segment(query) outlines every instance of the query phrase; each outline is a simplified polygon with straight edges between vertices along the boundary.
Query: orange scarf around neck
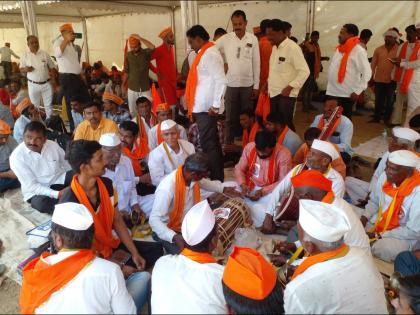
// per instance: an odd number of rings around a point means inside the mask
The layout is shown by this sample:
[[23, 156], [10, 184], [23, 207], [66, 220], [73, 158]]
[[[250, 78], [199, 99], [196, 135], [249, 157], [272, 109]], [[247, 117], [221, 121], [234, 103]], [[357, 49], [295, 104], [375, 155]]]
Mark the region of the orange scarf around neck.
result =
[[281, 145], [283, 145], [284, 140], [289, 130], [289, 127], [286, 125], [281, 133], [278, 138], [277, 143]]
[[[335, 122], [333, 126], [329, 131], [327, 135], [326, 133], [323, 137], [325, 139], [329, 139], [336, 130], [339, 125], [340, 125], [341, 121], [341, 117], [339, 117]], [[321, 130], [322, 131], [325, 125], [324, 118], [323, 114], [320, 118], [319, 122], [317, 126], [317, 128]]]
[[[401, 82], [400, 87], [400, 91], [403, 95], [408, 93], [408, 88], [412, 79], [414, 73], [414, 69], [412, 68], [405, 68], [404, 75]], [[416, 40], [416, 41], [410, 56], [407, 61], [414, 61], [417, 59], [418, 53], [420, 49], [420, 41]], [[406, 60], [407, 58], [408, 41], [406, 41], [403, 45], [400, 51], [399, 58]], [[400, 82], [402, 73], [403, 71], [403, 67], [397, 67], [395, 75], [395, 80], [396, 82]]]
[[254, 123], [251, 128], [250, 132], [248, 132], [248, 129], [243, 129], [243, 133], [242, 142], [243, 147], [245, 147], [248, 143], [253, 142], [254, 142], [256, 134], [259, 128], [259, 126], [258, 122], [254, 122]]
[[325, 262], [329, 260], [340, 258], [345, 256], [349, 251], [349, 248], [345, 243], [338, 248], [334, 250], [325, 252], [311, 256], [307, 257], [298, 267], [293, 274], [292, 278], [291, 282], [292, 281], [301, 274], [305, 272], [310, 267], [319, 263]]
[[95, 257], [95, 255], [92, 250], [84, 249], [57, 263], [52, 265], [47, 264], [44, 259], [52, 254], [45, 252], [27, 264], [23, 270], [23, 280], [20, 297], [21, 314], [34, 314], [36, 309], [46, 302], [47, 302], [51, 295], [59, 290], [67, 284], [79, 274]]
[[186, 82], [185, 97], [188, 109], [188, 117], [191, 118], [192, 116], [193, 108], [195, 100], [196, 89], [198, 84], [198, 70], [197, 70], [199, 62], [200, 62], [202, 57], [208, 48], [214, 46], [214, 43], [208, 42], [204, 45], [203, 45], [197, 54], [190, 68]]
[[112, 255], [112, 250], [118, 246], [121, 240], [113, 238], [112, 232], [114, 215], [115, 210], [112, 204], [107, 190], [105, 185], [99, 177], [97, 177], [97, 182], [100, 199], [99, 211], [95, 212], [83, 188], [80, 184], [76, 174], [71, 183], [71, 189], [80, 203], [87, 207], [93, 218], [95, 230], [94, 243], [94, 248], [103, 258], [108, 258]]
[[335, 197], [334, 193], [331, 191], [329, 192], [327, 192], [327, 193], [321, 201], [322, 202], [330, 204], [334, 201]]
[[[251, 189], [255, 188], [255, 184], [253, 180], [252, 181], [253, 173], [257, 157], [257, 154], [255, 144], [252, 150], [251, 150], [248, 162], [249, 163], [248, 172], [246, 180], [247, 182], [247, 186]], [[276, 166], [276, 159], [277, 151], [275, 147], [270, 158], [268, 170], [267, 181], [266, 186], [270, 185], [274, 183], [275, 182]]]
[[346, 73], [346, 69], [349, 57], [350, 54], [353, 49], [360, 41], [359, 37], [355, 36], [348, 39], [347, 40], [344, 44], [341, 44], [337, 46], [338, 51], [343, 54], [340, 65], [338, 73], [338, 81], [339, 83], [343, 83]]
[[[182, 165], [177, 169], [176, 174], [175, 189], [173, 207], [169, 214], [169, 221], [167, 227], [179, 233], [181, 229], [182, 220], [185, 208], [185, 201], [186, 185], [185, 180], [183, 174], [183, 167]], [[194, 205], [200, 202], [200, 187], [198, 182], [195, 182], [193, 186], [193, 195]]]
[[181, 255], [183, 255], [188, 258], [196, 262], [201, 264], [212, 263], [216, 263], [216, 259], [209, 253], [199, 252], [193, 251], [187, 248], [184, 248], [181, 253]]
[[400, 226], [399, 221], [399, 217], [402, 210], [402, 205], [406, 196], [410, 195], [415, 188], [420, 184], [420, 174], [416, 169], [412, 176], [404, 180], [402, 184], [398, 187], [393, 187], [392, 183], [386, 181], [383, 186], [383, 192], [389, 196], [393, 198], [392, 201], [385, 212], [382, 213], [382, 206], [380, 205], [379, 213], [378, 214], [377, 219], [373, 228], [373, 231], [377, 233], [382, 233], [386, 231], [391, 230]]

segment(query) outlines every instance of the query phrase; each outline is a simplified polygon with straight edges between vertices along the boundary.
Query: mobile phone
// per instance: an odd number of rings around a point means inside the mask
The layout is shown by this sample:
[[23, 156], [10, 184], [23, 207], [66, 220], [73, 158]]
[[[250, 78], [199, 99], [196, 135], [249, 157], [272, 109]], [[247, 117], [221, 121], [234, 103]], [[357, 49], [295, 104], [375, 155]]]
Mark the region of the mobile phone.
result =
[[74, 33], [76, 39], [81, 39], [82, 37], [82, 33]]

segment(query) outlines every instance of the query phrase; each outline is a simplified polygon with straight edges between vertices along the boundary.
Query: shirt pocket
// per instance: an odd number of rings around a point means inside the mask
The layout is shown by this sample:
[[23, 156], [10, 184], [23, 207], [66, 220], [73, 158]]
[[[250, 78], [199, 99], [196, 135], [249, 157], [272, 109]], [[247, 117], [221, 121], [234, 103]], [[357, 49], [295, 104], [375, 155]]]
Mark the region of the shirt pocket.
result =
[[[248, 43], [250, 44], [247, 43], [244, 47], [242, 47], [243, 54], [243, 58], [247, 60], [250, 60], [252, 57], [252, 48], [253, 50], [252, 44]], [[249, 46], [250, 45], [252, 46]]]

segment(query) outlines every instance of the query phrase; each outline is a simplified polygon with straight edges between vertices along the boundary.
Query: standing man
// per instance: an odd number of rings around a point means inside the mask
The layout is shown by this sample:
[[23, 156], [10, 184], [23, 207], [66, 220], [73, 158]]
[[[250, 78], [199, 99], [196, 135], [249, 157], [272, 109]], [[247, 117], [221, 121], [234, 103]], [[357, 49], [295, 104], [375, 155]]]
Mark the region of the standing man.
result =
[[[126, 86], [126, 81], [128, 84], [128, 99], [129, 109], [132, 117], [135, 117], [137, 112], [136, 107], [136, 100], [141, 96], [151, 97], [149, 74], [149, 66], [155, 46], [149, 41], [136, 34], [131, 34], [128, 40], [130, 50], [127, 54], [125, 60], [124, 70], [126, 74], [124, 78], [123, 86]], [[146, 49], [142, 48], [142, 42], [146, 47]]]
[[270, 96], [270, 113], [283, 116], [285, 123], [291, 130], [295, 131], [295, 127], [293, 123], [293, 117], [294, 109], [299, 90], [302, 87], [310, 73], [309, 69], [300, 47], [287, 37], [287, 25], [278, 19], [272, 19], [268, 25], [266, 31], [268, 40], [273, 44], [270, 60], [268, 82], [268, 92]]
[[272, 44], [268, 39], [266, 35], [266, 30], [268, 25], [270, 21], [269, 19], [265, 19], [260, 22], [260, 32], [261, 36], [259, 39], [260, 62], [260, 77], [259, 86], [260, 92], [262, 87], [266, 85], [268, 79], [269, 69], [269, 62], [272, 51]]
[[389, 30], [383, 34], [384, 38], [385, 44], [375, 49], [372, 60], [371, 65], [373, 76], [375, 83], [375, 111], [374, 118], [370, 122], [379, 122], [383, 114], [384, 123], [389, 124], [392, 113], [396, 83], [391, 79], [391, 75], [393, 68], [393, 63], [389, 60], [395, 58], [397, 55], [398, 44], [397, 46], [398, 33], [393, 30]]
[[200, 25], [195, 25], [187, 31], [189, 45], [194, 49], [197, 54], [190, 68], [186, 85], [186, 89], [185, 96], [188, 107], [188, 115], [191, 119], [193, 115], [198, 126], [200, 139], [203, 151], [208, 157], [210, 161], [210, 179], [223, 181], [224, 177], [222, 148], [219, 140], [217, 126], [217, 117], [226, 86], [227, 81], [225, 76], [223, 60], [220, 53], [213, 43], [209, 42], [210, 37], [207, 31]]
[[326, 94], [338, 100], [339, 105], [343, 107], [343, 115], [351, 119], [353, 106], [363, 91], [367, 88], [372, 72], [367, 56], [366, 50], [360, 45], [360, 39], [357, 37], [359, 33], [358, 27], [353, 24], [345, 24], [341, 29], [338, 38], [339, 44], [329, 66], [327, 89]]
[[260, 56], [258, 39], [251, 33], [246, 32], [247, 21], [245, 13], [241, 10], [235, 10], [231, 16], [231, 20], [234, 31], [223, 36], [216, 41], [216, 47], [223, 51], [228, 65], [227, 78], [227, 85], [225, 97], [226, 119], [225, 123], [226, 129], [225, 142], [229, 144], [233, 143], [234, 137], [240, 135], [242, 130], [239, 123], [239, 113], [243, 110], [253, 108], [253, 100], [257, 98], [259, 91], [260, 65]]
[[41, 96], [47, 117], [48, 119], [53, 113], [52, 103], [53, 91], [50, 81], [49, 69], [56, 68], [48, 53], [39, 49], [39, 42], [37, 37], [33, 35], [27, 36], [27, 44], [29, 48], [29, 51], [24, 53], [21, 60], [20, 69], [21, 72], [26, 74], [28, 82], [28, 92], [31, 102], [39, 109], [41, 102]]
[[70, 125], [71, 132], [73, 132], [75, 128], [71, 112], [70, 100], [73, 95], [80, 95], [84, 103], [88, 102], [90, 97], [86, 86], [81, 77], [81, 67], [79, 61], [78, 53], [74, 46], [73, 42], [75, 38], [75, 34], [71, 23], [66, 23], [59, 27], [61, 35], [54, 43], [54, 53], [58, 64], [59, 74], [59, 82], [65, 98], [67, 115]]
[[156, 68], [150, 63], [150, 68], [153, 72], [157, 74], [158, 79], [158, 83], [165, 102], [174, 110], [177, 103], [176, 90], [177, 74], [174, 56], [174, 47], [175, 39], [173, 31], [171, 27], [168, 27], [161, 32], [158, 36], [163, 41], [161, 45], [154, 50], [152, 54], [151, 59], [156, 61]]
[[6, 42], [4, 47], [0, 48], [1, 60], [1, 65], [3, 66], [6, 79], [10, 78], [12, 74], [12, 67], [11, 56], [13, 55], [15, 58], [20, 59], [20, 57], [13, 52], [14, 51], [10, 49], [10, 43]]
[[367, 45], [371, 38], [373, 34], [371, 30], [369, 29], [363, 29], [360, 33], [360, 45], [367, 50]]

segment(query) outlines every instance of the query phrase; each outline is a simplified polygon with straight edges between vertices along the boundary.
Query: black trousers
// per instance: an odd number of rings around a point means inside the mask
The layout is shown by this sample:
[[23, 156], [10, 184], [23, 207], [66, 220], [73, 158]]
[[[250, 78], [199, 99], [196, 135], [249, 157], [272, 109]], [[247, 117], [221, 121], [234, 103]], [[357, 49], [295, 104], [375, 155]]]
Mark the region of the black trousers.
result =
[[70, 103], [71, 97], [77, 95], [81, 97], [82, 103], [88, 103], [90, 100], [90, 96], [87, 88], [85, 84], [79, 75], [68, 73], [59, 73], [59, 83], [65, 98], [66, 102], [66, 107], [67, 115], [69, 120], [71, 132], [75, 131], [74, 130], [74, 124], [71, 113], [71, 108]]
[[311, 73], [305, 82], [302, 88], [301, 94], [302, 96], [302, 103], [303, 111], [307, 111], [312, 105], [312, 97], [315, 85], [315, 78], [314, 74]]
[[353, 100], [349, 97], [342, 97], [326, 95], [328, 99], [333, 99], [337, 100], [339, 106], [343, 107], [343, 115], [350, 119], [351, 120], [353, 110], [353, 106], [355, 102], [354, 100]]
[[2, 61], [1, 64], [3, 66], [4, 72], [6, 79], [10, 79], [10, 78], [12, 74], [12, 62], [4, 61]]
[[[54, 211], [55, 206], [58, 202], [58, 199], [57, 199], [42, 195], [36, 195], [26, 201], [31, 204], [31, 207], [37, 210], [42, 213], [52, 214]], [[59, 191], [69, 186], [73, 177], [74, 173], [73, 171], [67, 171], [66, 174], [64, 184], [55, 184], [49, 187], [55, 191]]]
[[222, 150], [221, 145], [219, 139], [217, 127], [217, 117], [208, 115], [210, 114], [204, 112], [200, 113], [193, 113], [194, 118], [197, 124], [198, 128], [201, 146], [203, 151], [207, 156], [209, 160], [210, 166], [210, 178], [213, 180], [217, 180], [224, 181], [224, 162]]
[[374, 118], [380, 121], [382, 114], [384, 122], [388, 122], [391, 117], [393, 110], [393, 104], [395, 96], [396, 85], [397, 84], [393, 81], [389, 83], [385, 83], [375, 82], [375, 109]]
[[[139, 241], [133, 240], [134, 245], [135, 245], [137, 250], [141, 256], [145, 259], [146, 263], [146, 269], [153, 266], [158, 259], [164, 254], [162, 245], [158, 242]], [[129, 252], [125, 245], [121, 242], [117, 249], [121, 249], [127, 252]], [[130, 258], [126, 265], [136, 267], [132, 259]]]
[[296, 130], [293, 121], [293, 117], [296, 100], [296, 98], [292, 97], [286, 97], [280, 94], [276, 96], [271, 98], [270, 99], [270, 113], [274, 113], [276, 115], [281, 115], [283, 118], [285, 123], [290, 129], [294, 131]]

